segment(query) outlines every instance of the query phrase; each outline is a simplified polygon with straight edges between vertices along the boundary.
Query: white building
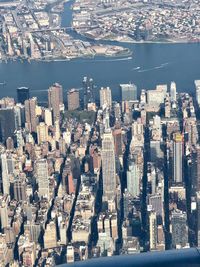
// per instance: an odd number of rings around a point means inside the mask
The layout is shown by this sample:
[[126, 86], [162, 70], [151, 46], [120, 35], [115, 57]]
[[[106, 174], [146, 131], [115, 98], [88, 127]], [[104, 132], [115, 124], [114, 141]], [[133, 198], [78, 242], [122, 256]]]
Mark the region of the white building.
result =
[[101, 88], [100, 93], [100, 107], [105, 108], [111, 108], [112, 104], [112, 98], [111, 91], [109, 87], [105, 88]]
[[36, 173], [38, 185], [38, 189], [39, 197], [45, 197], [49, 198], [49, 186], [48, 171], [48, 167], [47, 160], [45, 159], [41, 159], [37, 161], [36, 162]]

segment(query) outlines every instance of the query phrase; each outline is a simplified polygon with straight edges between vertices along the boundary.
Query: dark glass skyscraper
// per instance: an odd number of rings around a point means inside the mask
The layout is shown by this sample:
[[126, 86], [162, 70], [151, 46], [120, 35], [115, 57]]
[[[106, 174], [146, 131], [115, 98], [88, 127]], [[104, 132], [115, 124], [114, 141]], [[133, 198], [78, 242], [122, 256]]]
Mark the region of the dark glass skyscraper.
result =
[[15, 129], [15, 122], [14, 109], [12, 108], [3, 108], [1, 109], [0, 110], [0, 141], [4, 143], [8, 137], [12, 137], [14, 133]]
[[17, 88], [17, 101], [20, 103], [24, 104], [25, 100], [28, 100], [30, 97], [29, 88], [27, 87], [21, 87]]

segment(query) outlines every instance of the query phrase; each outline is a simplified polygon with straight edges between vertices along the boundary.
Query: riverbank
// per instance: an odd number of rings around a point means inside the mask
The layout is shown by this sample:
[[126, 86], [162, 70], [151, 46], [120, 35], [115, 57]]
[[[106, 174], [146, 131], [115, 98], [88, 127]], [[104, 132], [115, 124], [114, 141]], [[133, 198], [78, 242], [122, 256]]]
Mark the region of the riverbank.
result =
[[75, 33], [83, 38], [86, 38], [92, 42], [113, 42], [121, 44], [125, 43], [128, 44], [176, 44], [195, 43], [200, 43], [200, 40], [182, 39], [167, 39], [149, 40], [139, 40], [141, 41], [134, 40], [131, 38], [124, 37], [114, 38], [96, 38], [90, 34], [86, 33], [87, 34], [84, 34], [78, 31], [75, 30], [77, 29], [73, 29], [74, 32], [77, 32]]

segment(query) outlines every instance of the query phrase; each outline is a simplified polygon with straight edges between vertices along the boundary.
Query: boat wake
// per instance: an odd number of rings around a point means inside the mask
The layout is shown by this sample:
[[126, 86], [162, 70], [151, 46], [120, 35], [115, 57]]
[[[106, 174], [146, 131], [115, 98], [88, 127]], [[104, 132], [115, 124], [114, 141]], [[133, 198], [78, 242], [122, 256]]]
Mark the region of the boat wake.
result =
[[[125, 61], [132, 60], [132, 57], [127, 57], [125, 58], [120, 58], [106, 59], [98, 59], [96, 58], [92, 60], [89, 61], [92, 62], [90, 61], [96, 62], [110, 62], [121, 61]], [[86, 60], [81, 61], [84, 62], [86, 62]]]
[[152, 71], [157, 69], [161, 69], [168, 65], [170, 63], [168, 62], [164, 63], [161, 64], [161, 65], [153, 67], [154, 68], [143, 69], [137, 71], [139, 72], [147, 72]]

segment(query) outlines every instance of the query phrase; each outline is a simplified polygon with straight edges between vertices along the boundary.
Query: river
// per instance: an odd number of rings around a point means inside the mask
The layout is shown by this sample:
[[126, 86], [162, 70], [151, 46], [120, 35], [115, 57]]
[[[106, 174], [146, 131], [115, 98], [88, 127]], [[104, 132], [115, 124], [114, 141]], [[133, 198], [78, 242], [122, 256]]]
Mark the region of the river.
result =
[[[62, 84], [65, 91], [71, 88], [81, 88], [83, 76], [88, 76], [93, 78], [97, 86], [96, 95], [100, 86], [110, 86], [112, 90], [113, 99], [119, 99], [119, 83], [125, 83], [132, 82], [136, 84], [139, 90], [144, 89], [153, 89], [158, 84], [168, 84], [172, 81], [176, 82], [178, 91], [194, 92], [194, 79], [200, 79], [200, 44], [196, 43], [186, 44], [126, 44], [124, 43], [120, 45], [130, 48], [133, 52], [133, 57], [121, 58], [103, 58], [103, 57], [92, 59], [78, 59], [70, 61], [42, 62], [19, 62], [19, 61], [4, 63], [0, 63], [0, 83], [5, 81], [6, 85], [0, 85], [0, 97], [7, 96], [16, 96], [16, 88], [20, 86], [27, 86], [31, 89], [31, 94], [37, 96], [41, 102], [47, 100], [47, 88], [55, 82]], [[66, 3], [62, 18], [62, 26], [70, 25], [71, 17], [70, 3]], [[76, 37], [76, 33], [71, 33]]]

